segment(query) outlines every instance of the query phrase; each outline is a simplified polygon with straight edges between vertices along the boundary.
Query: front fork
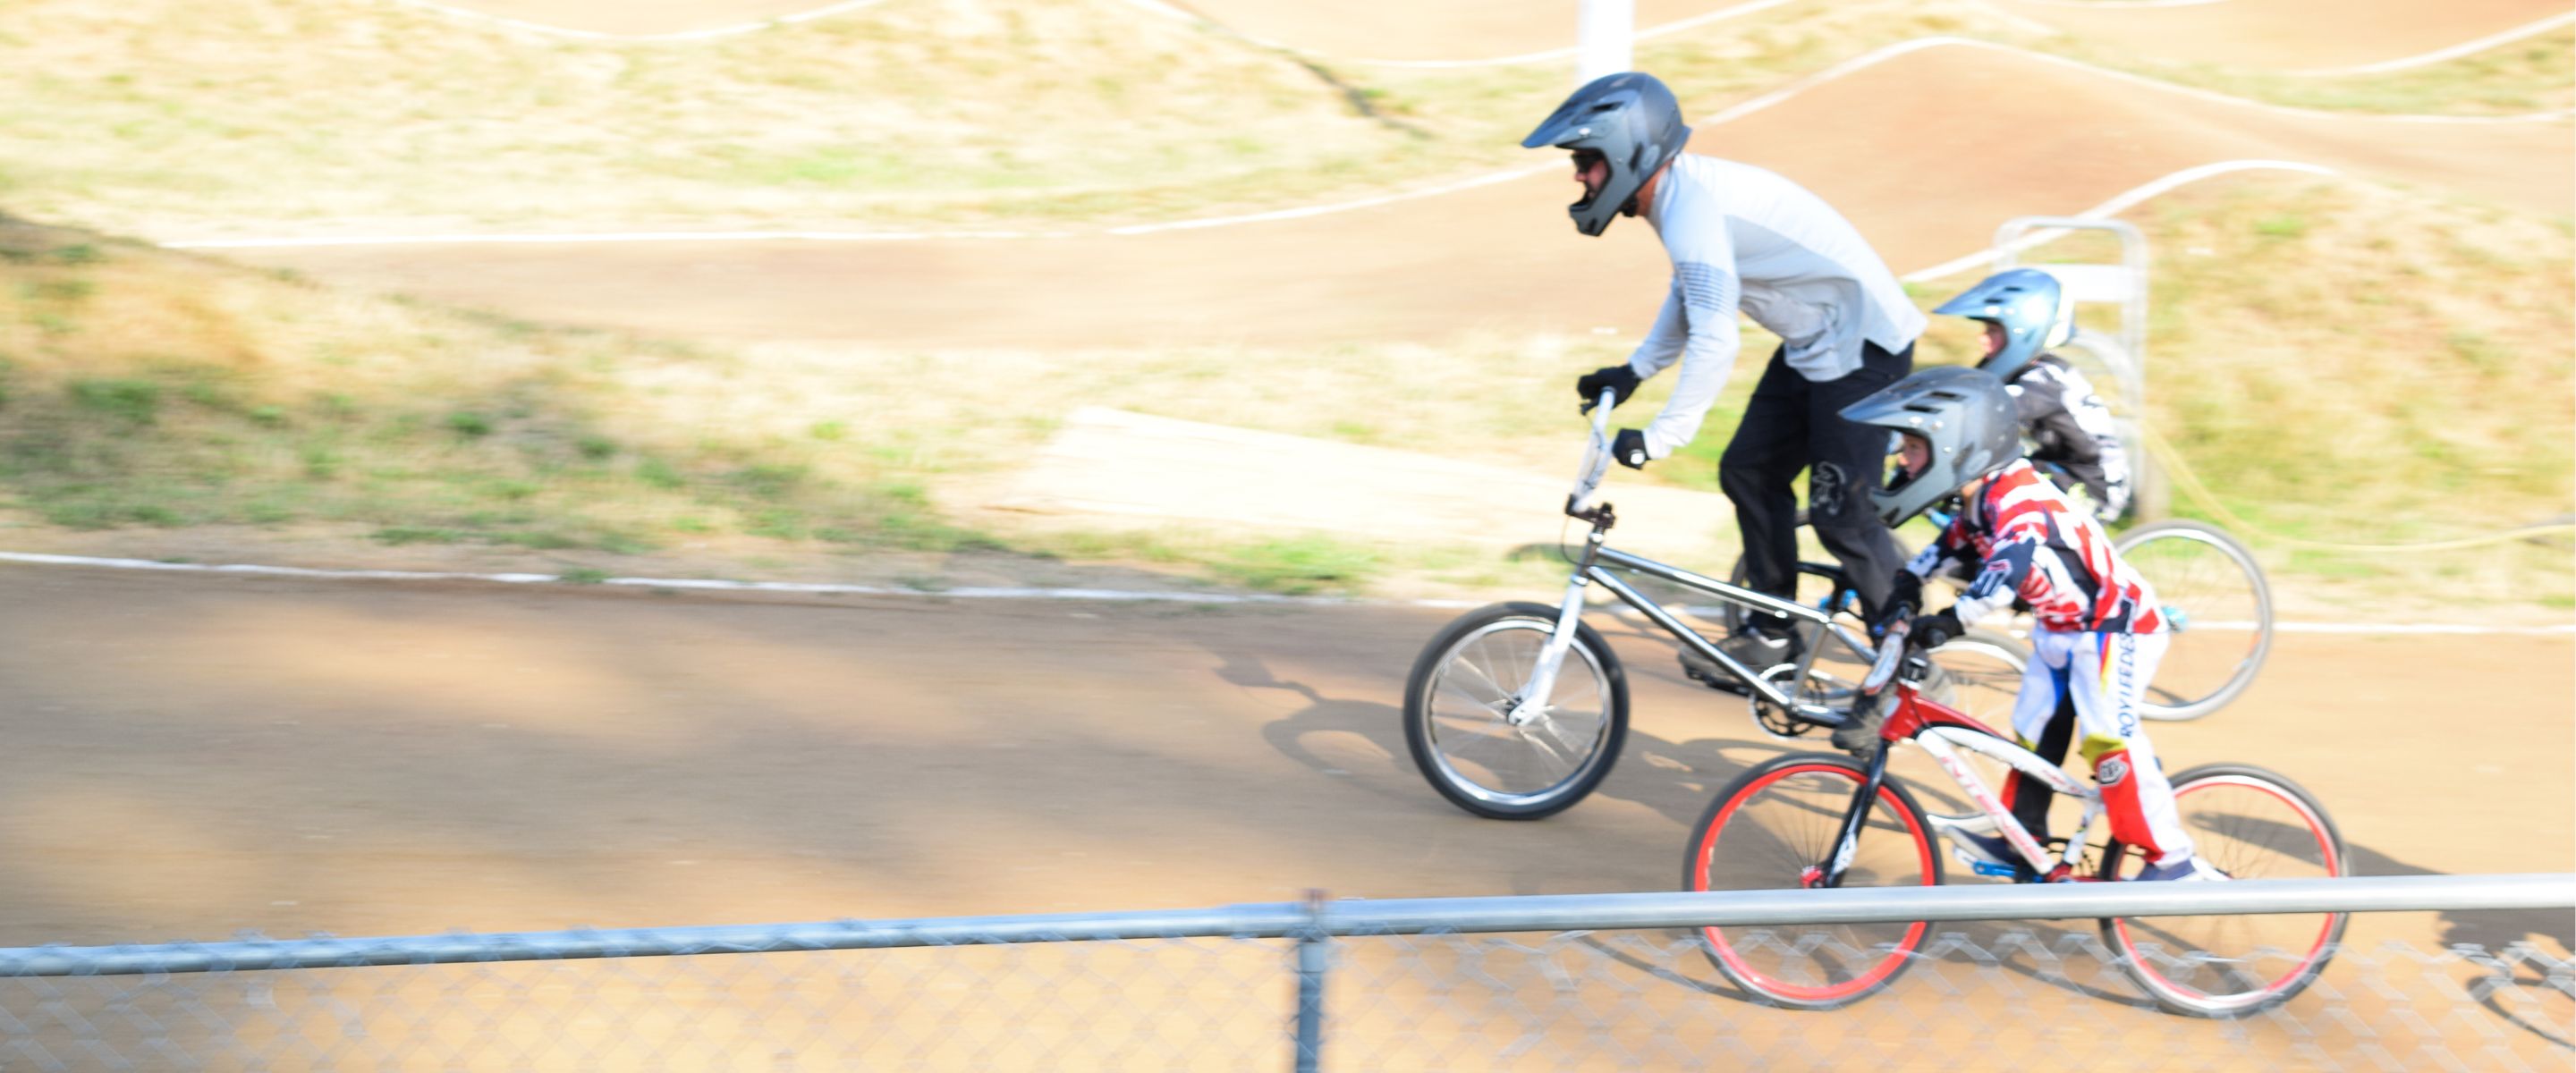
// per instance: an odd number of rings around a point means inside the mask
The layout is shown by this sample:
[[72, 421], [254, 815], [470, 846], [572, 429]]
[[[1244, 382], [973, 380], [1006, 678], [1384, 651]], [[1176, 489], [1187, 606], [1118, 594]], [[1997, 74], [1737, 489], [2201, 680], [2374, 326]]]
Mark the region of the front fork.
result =
[[1588, 536], [1584, 554], [1570, 578], [1559, 608], [1556, 624], [1528, 680], [1521, 688], [1512, 706], [1505, 714], [1505, 722], [1514, 727], [1525, 726], [1545, 713], [1563, 662], [1575, 639], [1590, 582], [1588, 574], [1595, 564], [1609, 524], [1597, 518]]
[[1841, 822], [1833, 856], [1818, 869], [1810, 869], [1805, 885], [1812, 887], [1838, 888], [1855, 857], [1860, 831], [1884, 784], [1891, 743], [1881, 740], [1867, 762], [1864, 785], [1856, 795]]

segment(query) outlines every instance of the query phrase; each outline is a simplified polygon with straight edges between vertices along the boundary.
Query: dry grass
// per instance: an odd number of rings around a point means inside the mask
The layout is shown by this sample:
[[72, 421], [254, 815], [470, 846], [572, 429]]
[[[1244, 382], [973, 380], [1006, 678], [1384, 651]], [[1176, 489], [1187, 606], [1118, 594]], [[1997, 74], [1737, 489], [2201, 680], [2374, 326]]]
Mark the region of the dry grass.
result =
[[[2072, 38], [2045, 39], [2032, 44], [2061, 54], [2171, 82], [2279, 104], [2332, 111], [2438, 115], [2512, 115], [2576, 108], [2576, 29], [2563, 29], [2537, 35], [2455, 60], [2383, 74], [2328, 77], [2302, 77], [2200, 64], [2160, 63], [2109, 45]], [[2423, 42], [2427, 51], [2450, 42]]]
[[[731, 424], [662, 386], [674, 380], [722, 383], [740, 371], [733, 359], [661, 342], [556, 330], [328, 291], [238, 267], [11, 221], [0, 227], [0, 349], [8, 392], [0, 411], [0, 473], [24, 511], [63, 528], [336, 522], [393, 542], [498, 542], [528, 547], [645, 550], [680, 533], [725, 531], [866, 545], [958, 546], [974, 539], [931, 518], [919, 490], [864, 451], [829, 451], [843, 432], [819, 424], [796, 436]], [[824, 473], [816, 457], [857, 457]]]
[[[2451, 539], [2566, 517], [2576, 504], [2576, 320], [2567, 294], [2576, 252], [2569, 221], [2353, 183], [2247, 182], [2177, 194], [2156, 204], [2152, 224], [2159, 248], [2153, 394], [2159, 425], [2231, 510], [2272, 535], [2312, 541], [2391, 544]], [[2315, 576], [2347, 579], [2356, 597], [2395, 589], [2573, 607], [2566, 543], [2514, 544], [2439, 553], [2334, 553], [2272, 540], [2282, 566]]]
[[318, 221], [581, 226], [723, 219], [743, 223], [925, 222], [1154, 208], [1161, 193], [1212, 183], [1298, 184], [1294, 176], [1337, 176], [1418, 140], [1402, 130], [1353, 114], [1339, 92], [1296, 63], [1207, 32], [1090, 0], [909, 0], [838, 18], [710, 43], [627, 45], [549, 40], [388, 5], [326, 0], [157, 0], [117, 5], [18, 0], [0, 41], [0, 163], [19, 209], [119, 228], [261, 229]]
[[[0, 218], [0, 486], [17, 527], [62, 531], [281, 532], [426, 550], [442, 545], [491, 565], [490, 549], [517, 549], [579, 577], [649, 569], [614, 557], [653, 553], [694, 562], [670, 572], [832, 578], [888, 571], [846, 556], [905, 560], [892, 579], [934, 588], [951, 582], [912, 553], [971, 553], [993, 581], [1047, 582], [1063, 558], [1140, 565], [1172, 576], [1295, 592], [1348, 590], [1394, 570], [1472, 586], [1518, 578], [1523, 569], [1444, 549], [1374, 545], [1296, 533], [1252, 539], [1235, 532], [984, 531], [1006, 517], [964, 511], [1032, 452], [1071, 407], [1098, 402], [1247, 424], [1266, 414], [1299, 432], [1437, 449], [1542, 452], [1561, 445], [1511, 425], [1511, 414], [1566, 410], [1553, 390], [1565, 344], [1485, 345], [1448, 351], [1336, 348], [1305, 368], [1221, 348], [1139, 353], [852, 353], [783, 346], [732, 352], [614, 334], [561, 329], [321, 288], [284, 276], [96, 235]], [[1432, 398], [1463, 361], [1507, 368], [1489, 390]], [[1328, 398], [1375, 415], [1375, 427], [1335, 419], [1308, 401]], [[1387, 362], [1425, 361], [1388, 391]], [[158, 541], [199, 555], [203, 541]]]

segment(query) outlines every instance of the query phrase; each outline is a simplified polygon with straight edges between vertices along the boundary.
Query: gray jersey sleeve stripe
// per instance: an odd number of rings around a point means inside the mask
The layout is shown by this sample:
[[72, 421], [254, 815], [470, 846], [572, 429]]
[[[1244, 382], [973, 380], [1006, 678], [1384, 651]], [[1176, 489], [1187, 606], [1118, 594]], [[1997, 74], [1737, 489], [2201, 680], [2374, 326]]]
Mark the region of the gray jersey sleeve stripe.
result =
[[1680, 263], [1675, 266], [1675, 276], [1687, 305], [1694, 309], [1713, 311], [1730, 318], [1737, 312], [1741, 283], [1734, 272], [1707, 263]]

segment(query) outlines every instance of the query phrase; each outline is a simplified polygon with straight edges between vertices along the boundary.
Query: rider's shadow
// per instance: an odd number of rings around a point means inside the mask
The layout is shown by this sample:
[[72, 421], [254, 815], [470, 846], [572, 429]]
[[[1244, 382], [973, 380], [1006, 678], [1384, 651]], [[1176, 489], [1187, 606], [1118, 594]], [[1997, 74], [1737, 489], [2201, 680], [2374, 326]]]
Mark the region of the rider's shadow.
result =
[[[1642, 677], [1676, 684], [1708, 700], [1705, 721], [1712, 726], [1741, 726], [1750, 718], [1743, 699], [1732, 694], [1720, 693], [1683, 677], [1672, 654], [1679, 645], [1650, 623], [1624, 616], [1594, 623], [1596, 629], [1623, 649], [1623, 669], [1630, 682], [1632, 722], [1619, 764], [1595, 794], [1646, 805], [1686, 830], [1694, 828], [1716, 795], [1748, 769], [1784, 753], [1830, 749], [1826, 742], [1795, 739], [1788, 741], [1747, 737], [1709, 737], [1673, 740], [1639, 729], [1632, 716], [1641, 706], [1636, 695]], [[1631, 658], [1637, 642], [1651, 643], [1660, 650], [1649, 664]]]
[[1219, 653], [1223, 661], [1215, 673], [1221, 680], [1245, 690], [1262, 704], [1288, 712], [1263, 724], [1262, 737], [1275, 751], [1319, 773], [1354, 785], [1382, 797], [1419, 805], [1424, 792], [1403, 739], [1400, 708], [1377, 702], [1330, 698], [1303, 682], [1281, 681], [1259, 657], [1240, 653]]

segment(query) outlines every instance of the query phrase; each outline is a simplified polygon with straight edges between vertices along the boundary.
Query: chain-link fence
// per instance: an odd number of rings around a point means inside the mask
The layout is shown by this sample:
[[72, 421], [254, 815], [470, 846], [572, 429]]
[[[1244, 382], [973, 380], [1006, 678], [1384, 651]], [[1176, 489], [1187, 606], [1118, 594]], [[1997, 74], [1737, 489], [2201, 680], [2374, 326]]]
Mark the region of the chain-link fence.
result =
[[[2241, 1017], [2191, 1019], [2160, 1012], [2085, 922], [1940, 925], [1892, 986], [1837, 1010], [1788, 1010], [1742, 992], [1716, 972], [1690, 923], [1775, 923], [1736, 940], [1813, 950], [1819, 933], [1780, 917], [1774, 896], [1638, 895], [1247, 906], [1195, 912], [509, 935], [0, 950], [0, 1069], [439, 1070], [1055, 1070], [2172, 1069], [2545, 1070], [2571, 1067], [2576, 964], [2526, 943], [2427, 949], [2394, 942], [2347, 946], [2297, 998]], [[2310, 880], [2347, 897], [2271, 896], [2271, 911], [2353, 908], [2556, 909], [2576, 902], [2576, 876]], [[2007, 904], [2029, 916], [2098, 914], [2125, 885], [2093, 885], [2073, 902], [2043, 888], [1937, 888], [1984, 898], [1909, 899], [1922, 915], [1967, 921]], [[1802, 892], [1848, 921], [1890, 911], [1815, 896], [1888, 892]], [[1573, 916], [1618, 929], [1494, 933], [1518, 919], [1554, 929]]]

